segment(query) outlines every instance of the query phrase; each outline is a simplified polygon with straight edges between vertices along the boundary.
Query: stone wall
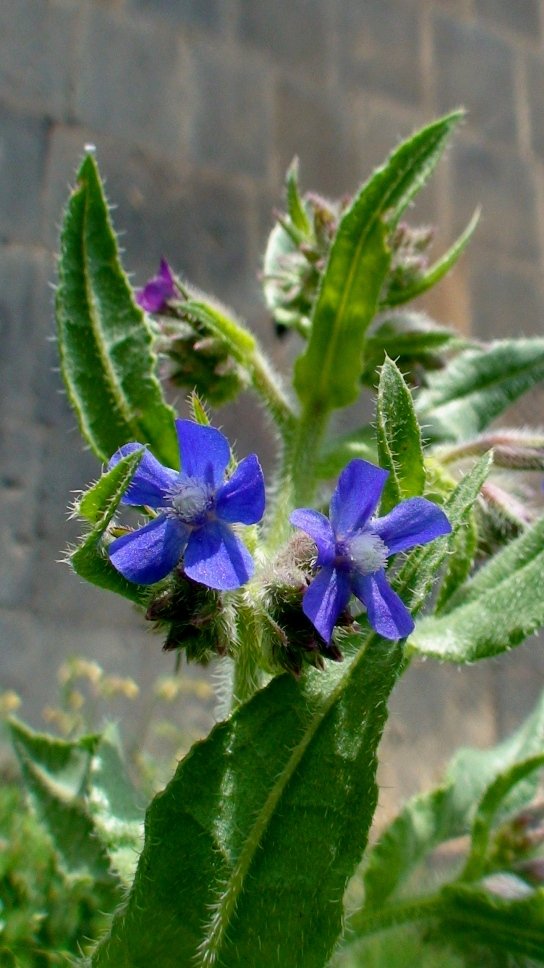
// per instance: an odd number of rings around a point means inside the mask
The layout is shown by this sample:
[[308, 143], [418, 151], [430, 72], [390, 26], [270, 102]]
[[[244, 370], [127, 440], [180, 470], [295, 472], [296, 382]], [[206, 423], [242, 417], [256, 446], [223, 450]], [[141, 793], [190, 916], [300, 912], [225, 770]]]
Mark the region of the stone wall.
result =
[[[83, 653], [142, 682], [171, 668], [155, 640], [143, 633], [130, 608], [86, 587], [56, 561], [74, 530], [64, 512], [72, 494], [100, 471], [92, 454], [84, 451], [55, 370], [51, 292], [59, 217], [85, 143], [94, 143], [126, 251], [125, 265], [142, 284], [164, 254], [178, 270], [243, 313], [271, 347], [278, 365], [286, 365], [290, 349], [274, 344], [256, 278], [273, 207], [280, 202], [284, 170], [296, 152], [300, 157], [302, 186], [335, 195], [351, 191], [402, 137], [442, 112], [464, 103], [468, 118], [412, 217], [439, 223], [437, 253], [462, 229], [478, 204], [484, 213], [469, 255], [425, 304], [438, 319], [483, 336], [541, 332], [544, 303], [542, 276], [544, 217], [544, 2], [536, 0], [198, 0], [3, 0], [0, 11], [0, 630], [2, 685], [25, 696], [24, 713], [39, 724], [41, 707], [54, 699], [56, 665], [69, 653]], [[412, 670], [396, 696], [388, 742], [387, 783], [405, 792], [435, 776], [439, 763], [457, 740], [485, 744], [519, 720], [544, 684], [544, 663], [536, 646], [480, 668], [460, 671], [427, 665]], [[242, 454], [257, 448], [271, 469], [271, 441], [244, 400], [220, 417]], [[207, 711], [193, 703], [187, 714], [199, 729], [206, 726]], [[422, 764], [409, 776], [418, 755]]]

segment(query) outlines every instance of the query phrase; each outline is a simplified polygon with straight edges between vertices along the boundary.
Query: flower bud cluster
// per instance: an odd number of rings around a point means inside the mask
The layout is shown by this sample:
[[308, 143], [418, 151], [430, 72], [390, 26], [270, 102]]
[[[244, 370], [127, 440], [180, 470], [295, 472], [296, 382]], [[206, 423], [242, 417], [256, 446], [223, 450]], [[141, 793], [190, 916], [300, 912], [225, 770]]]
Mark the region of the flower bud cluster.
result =
[[389, 245], [391, 252], [391, 261], [390, 272], [387, 284], [387, 293], [395, 296], [415, 283], [424, 273], [428, 265], [428, 254], [435, 235], [435, 230], [432, 226], [412, 227], [402, 220], [396, 227], [389, 238]]
[[[284, 669], [299, 677], [305, 664], [324, 669], [324, 657], [337, 661], [343, 660], [342, 652], [336, 643], [327, 644], [304, 613], [302, 607], [303, 596], [316, 573], [316, 551], [314, 543], [305, 533], [297, 532], [291, 538], [287, 545], [277, 557], [263, 577], [264, 589], [264, 606], [268, 619], [264, 639], [264, 646], [268, 661], [273, 668]], [[351, 615], [346, 611], [338, 619], [338, 625], [354, 624]]]
[[539, 800], [530, 805], [501, 826], [495, 836], [491, 853], [491, 862], [494, 868], [510, 870], [532, 886], [544, 885], [544, 800]]
[[155, 629], [165, 635], [163, 651], [183, 650], [188, 660], [206, 665], [212, 657], [226, 655], [234, 638], [234, 623], [229, 606], [224, 603], [221, 593], [190, 579], [178, 567], [174, 570], [167, 586], [153, 592], [149, 600], [146, 612], [146, 619], [154, 624]]
[[247, 379], [242, 369], [230, 354], [224, 343], [208, 331], [205, 326], [183, 311], [183, 302], [171, 305], [167, 315], [160, 316], [157, 321], [157, 333], [155, 349], [161, 358], [161, 377], [175, 386], [194, 389], [213, 406], [219, 406], [235, 398], [247, 384]]
[[338, 225], [340, 217], [346, 206], [346, 201], [333, 203], [314, 193], [309, 193], [302, 200], [309, 221], [306, 233], [296, 226], [288, 215], [276, 214], [276, 225], [270, 235], [264, 259], [263, 275], [265, 299], [275, 322], [278, 335], [282, 335], [290, 329], [297, 329], [303, 336], [309, 333], [310, 317], [320, 281]]

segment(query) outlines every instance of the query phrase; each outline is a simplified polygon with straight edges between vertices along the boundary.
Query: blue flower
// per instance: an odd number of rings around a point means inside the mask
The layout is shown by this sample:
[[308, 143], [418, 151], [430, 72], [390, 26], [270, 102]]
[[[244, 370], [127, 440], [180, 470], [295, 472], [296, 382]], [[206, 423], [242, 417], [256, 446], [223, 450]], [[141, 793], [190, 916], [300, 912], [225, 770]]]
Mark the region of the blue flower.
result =
[[328, 644], [338, 617], [348, 604], [352, 593], [366, 606], [369, 623], [381, 636], [390, 639], [404, 638], [413, 631], [414, 625], [411, 615], [398, 595], [391, 589], [386, 580], [385, 567], [388, 557], [418, 544], [423, 544], [452, 531], [444, 511], [425, 498], [413, 498], [403, 501], [384, 517], [371, 519], [380, 499], [389, 472], [361, 459], [353, 459], [341, 474], [330, 504], [330, 520], [319, 512], [311, 509], [296, 509], [290, 516], [291, 523], [306, 532], [315, 542], [318, 550], [317, 565], [320, 569], [304, 595], [302, 610]]
[[[231, 527], [232, 523], [253, 524], [261, 520], [265, 505], [264, 476], [255, 454], [242, 460], [230, 478], [225, 482], [225, 472], [230, 459], [230, 447], [224, 435], [216, 429], [177, 419], [176, 423], [180, 452], [181, 472], [165, 467], [146, 451], [122, 500], [124, 504], [156, 508], [159, 513], [150, 523], [113, 541], [107, 550], [114, 567], [130, 581], [142, 584], [152, 584], [167, 576], [182, 559], [186, 576], [211, 588], [222, 590], [235, 589], [247, 582], [254, 572], [253, 560], [244, 544]], [[112, 457], [109, 466], [113, 466], [124, 456], [140, 448], [142, 444], [130, 443], [121, 447]]]
[[149, 280], [143, 289], [139, 290], [136, 294], [136, 300], [141, 307], [146, 311], [150, 313], [157, 313], [164, 310], [168, 300], [176, 296], [176, 289], [174, 277], [166, 260], [163, 258], [160, 263], [160, 267], [156, 276]]

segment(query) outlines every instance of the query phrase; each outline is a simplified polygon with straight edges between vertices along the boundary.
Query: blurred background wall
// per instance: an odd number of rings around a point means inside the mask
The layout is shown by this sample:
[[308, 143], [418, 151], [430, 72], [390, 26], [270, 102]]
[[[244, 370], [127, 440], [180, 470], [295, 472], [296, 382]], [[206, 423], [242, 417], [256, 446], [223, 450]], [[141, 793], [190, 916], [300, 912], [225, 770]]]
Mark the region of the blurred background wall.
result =
[[[97, 459], [84, 449], [55, 371], [51, 290], [60, 214], [85, 143], [94, 143], [125, 250], [124, 265], [142, 285], [164, 254], [178, 271], [242, 312], [271, 348], [279, 366], [286, 366], [293, 348], [276, 342], [261, 301], [257, 276], [273, 207], [281, 204], [283, 173], [295, 153], [301, 157], [301, 186], [335, 196], [352, 192], [402, 137], [439, 114], [463, 103], [468, 119], [411, 216], [413, 221], [438, 223], [436, 255], [450, 243], [480, 203], [484, 212], [470, 253], [424, 305], [436, 318], [482, 337], [543, 332], [544, 150], [544, 0], [85, 0], [1, 0], [0, 21], [0, 684], [24, 696], [23, 714], [39, 726], [41, 708], [55, 699], [57, 664], [71, 652], [98, 659], [108, 671], [130, 675], [143, 684], [173, 667], [128, 605], [81, 584], [65, 566], [55, 563], [75, 531], [64, 511], [74, 491], [99, 475]], [[544, 685], [543, 647], [533, 644], [508, 657], [463, 671], [427, 664], [413, 668], [395, 695], [383, 765], [385, 802], [432, 780], [444, 758], [458, 741], [486, 745], [519, 721]], [[241, 454], [257, 449], [271, 471], [271, 441], [247, 398], [219, 417]], [[208, 727], [211, 708], [188, 697], [183, 714], [197, 732]], [[526, 401], [520, 418], [542, 423], [538, 396]]]

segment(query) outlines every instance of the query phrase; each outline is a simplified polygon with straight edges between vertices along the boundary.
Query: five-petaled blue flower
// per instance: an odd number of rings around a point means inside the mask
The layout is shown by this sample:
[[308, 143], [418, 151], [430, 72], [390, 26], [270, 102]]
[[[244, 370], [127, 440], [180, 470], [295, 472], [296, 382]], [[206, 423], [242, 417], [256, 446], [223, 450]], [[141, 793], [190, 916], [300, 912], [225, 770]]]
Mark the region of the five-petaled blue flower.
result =
[[353, 459], [341, 474], [330, 504], [330, 520], [319, 512], [311, 509], [297, 509], [290, 516], [291, 523], [306, 532], [315, 542], [318, 550], [317, 565], [320, 570], [304, 595], [303, 610], [325, 641], [329, 644], [337, 618], [347, 606], [352, 593], [366, 606], [369, 623], [381, 636], [390, 639], [404, 638], [413, 631], [414, 625], [411, 615], [399, 597], [387, 584], [385, 566], [388, 557], [418, 544], [423, 544], [452, 531], [445, 513], [435, 504], [424, 498], [411, 498], [400, 503], [385, 517], [371, 519], [380, 499], [389, 472], [361, 459]]
[[136, 300], [141, 307], [146, 311], [150, 313], [157, 313], [164, 310], [168, 301], [176, 296], [176, 292], [175, 280], [171, 270], [166, 260], [162, 258], [160, 263], [160, 267], [157, 275], [150, 279], [143, 289], [139, 290], [136, 294]]
[[[167, 576], [183, 558], [184, 573], [192, 579], [214, 589], [228, 590], [240, 587], [253, 575], [254, 563], [244, 544], [231, 527], [232, 523], [253, 524], [261, 521], [266, 503], [263, 474], [256, 455], [251, 455], [242, 460], [230, 478], [225, 482], [225, 472], [230, 459], [230, 447], [224, 435], [217, 429], [192, 423], [187, 420], [176, 420], [181, 468], [180, 472], [163, 466], [146, 450], [122, 501], [126, 504], [150, 507], [160, 512], [150, 523], [113, 541], [107, 550], [114, 567], [130, 581], [142, 584], [152, 584]], [[114, 466], [122, 457], [142, 447], [137, 443], [127, 443], [112, 456], [109, 467]]]

